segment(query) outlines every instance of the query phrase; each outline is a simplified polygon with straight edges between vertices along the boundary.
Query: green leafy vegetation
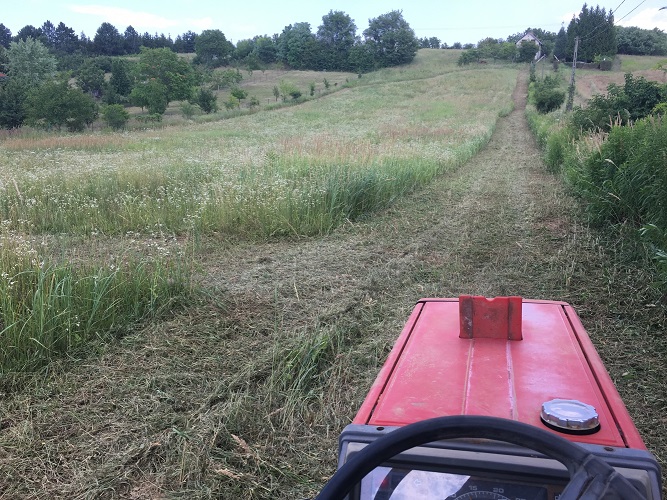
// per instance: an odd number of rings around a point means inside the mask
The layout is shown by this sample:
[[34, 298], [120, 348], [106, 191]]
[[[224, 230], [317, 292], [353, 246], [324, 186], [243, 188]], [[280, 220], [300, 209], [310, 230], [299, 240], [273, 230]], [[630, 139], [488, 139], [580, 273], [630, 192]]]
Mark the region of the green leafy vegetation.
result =
[[[618, 229], [621, 238], [641, 239], [658, 264], [659, 282], [667, 283], [665, 260], [667, 221], [664, 199], [667, 188], [664, 165], [667, 146], [667, 127], [662, 113], [667, 96], [664, 85], [625, 73], [625, 85], [609, 84], [606, 94], [595, 94], [585, 107], [577, 106], [571, 115], [544, 117], [529, 112], [529, 119], [539, 141], [545, 152], [545, 162], [552, 171], [560, 172], [585, 202], [591, 221], [600, 226], [611, 226]], [[536, 86], [533, 90], [537, 111], [541, 111], [538, 106], [540, 89]]]

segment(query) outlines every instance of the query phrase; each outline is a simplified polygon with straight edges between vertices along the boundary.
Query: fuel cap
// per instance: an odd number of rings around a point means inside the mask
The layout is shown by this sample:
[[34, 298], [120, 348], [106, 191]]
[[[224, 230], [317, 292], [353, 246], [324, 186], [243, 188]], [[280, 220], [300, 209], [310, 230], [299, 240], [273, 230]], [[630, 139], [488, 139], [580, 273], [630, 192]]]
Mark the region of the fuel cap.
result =
[[599, 416], [595, 408], [592, 406], [577, 400], [561, 399], [553, 399], [553, 400], [543, 403], [540, 416], [544, 424], [553, 429], [564, 433], [575, 434], [589, 434], [597, 432], [600, 427]]

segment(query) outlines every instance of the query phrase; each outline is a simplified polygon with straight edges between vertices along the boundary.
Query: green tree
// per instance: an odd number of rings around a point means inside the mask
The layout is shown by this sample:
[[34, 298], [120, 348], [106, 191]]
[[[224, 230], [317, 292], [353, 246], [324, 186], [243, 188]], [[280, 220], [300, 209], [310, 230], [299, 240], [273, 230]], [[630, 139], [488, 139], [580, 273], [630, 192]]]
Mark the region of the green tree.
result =
[[531, 41], [523, 41], [519, 46], [518, 54], [516, 58], [517, 62], [530, 62], [535, 60], [535, 57], [540, 47], [535, 43]]
[[235, 86], [243, 80], [243, 76], [239, 70], [228, 69], [223, 71], [218, 70], [214, 71], [211, 80], [212, 85], [218, 90]]
[[656, 28], [652, 30], [643, 29], [636, 27], [625, 27], [617, 26], [617, 33], [618, 53], [632, 55], [647, 55], [662, 56], [667, 55], [667, 34]]
[[11, 30], [4, 25], [5, 24], [0, 23], [0, 46], [1, 46], [5, 48], [9, 48], [10, 44], [12, 40], [12, 35]]
[[197, 62], [213, 67], [225, 65], [229, 60], [234, 52], [234, 45], [226, 39], [225, 35], [219, 30], [204, 30], [201, 34], [196, 37], [195, 44], [195, 50], [197, 57]]
[[317, 35], [317, 39], [322, 45], [322, 55], [324, 62], [324, 69], [331, 70], [345, 70], [349, 69], [349, 55], [351, 50], [355, 43], [357, 27], [349, 15], [341, 11], [330, 11], [327, 15], [323, 16], [322, 23], [318, 28]]
[[245, 59], [253, 52], [255, 43], [253, 39], [245, 39], [239, 41], [236, 46], [234, 54], [234, 60], [241, 61]]
[[33, 126], [39, 126], [47, 128], [60, 128], [64, 126], [71, 132], [83, 131], [85, 126], [92, 124], [98, 114], [97, 105], [91, 97], [80, 90], [70, 88], [66, 81], [50, 81], [28, 91], [25, 107], [26, 111], [26, 122]]
[[287, 26], [278, 38], [278, 58], [293, 69], [322, 69], [323, 63], [320, 58], [320, 48], [314, 35], [312, 34], [309, 23], [303, 22]]
[[281, 80], [279, 84], [279, 92], [282, 97], [283, 102], [287, 101], [288, 96], [294, 99], [298, 99], [302, 94], [300, 90], [293, 82], [285, 80]]
[[61, 21], [55, 29], [54, 50], [60, 54], [72, 54], [80, 49], [80, 41], [73, 29], [67, 26]]
[[124, 128], [129, 120], [130, 116], [127, 110], [121, 104], [113, 104], [102, 107], [102, 119], [111, 129], [118, 130]]
[[192, 31], [188, 31], [182, 35], [178, 35], [174, 43], [174, 50], [179, 53], [195, 53], [195, 47], [196, 39], [198, 35]]
[[8, 64], [8, 73], [10, 77], [26, 87], [32, 87], [52, 78], [55, 74], [57, 62], [55, 58], [42, 43], [32, 38], [16, 42], [12, 42], [7, 52]]
[[371, 49], [376, 65], [382, 67], [406, 64], [413, 60], [419, 47], [418, 41], [413, 31], [403, 17], [401, 11], [392, 11], [369, 21], [369, 26], [363, 33], [367, 43]]
[[277, 59], [277, 47], [272, 38], [265, 36], [255, 37], [254, 53], [256, 54], [258, 59], [264, 64], [269, 64], [274, 63]]
[[568, 44], [567, 34], [564, 28], [562, 26], [558, 33], [556, 38], [553, 52], [556, 57], [561, 61], [565, 61], [567, 57], [567, 42]]
[[20, 29], [14, 38], [14, 41], [24, 41], [30, 38], [35, 39], [33, 40], [38, 40], [43, 43], [42, 36], [42, 32], [40, 28], [37, 28], [31, 25], [27, 25]]
[[0, 84], [0, 127], [9, 129], [21, 127], [25, 119], [25, 104], [27, 91], [26, 87], [15, 81], [10, 79]]
[[[134, 86], [130, 94], [130, 102], [135, 105], [141, 107], [142, 109], [147, 108], [150, 114], [157, 114], [161, 115], [165, 112], [169, 102], [168, 95], [168, 90], [166, 85], [156, 79], [151, 79], [147, 81], [140, 82]], [[151, 49], [154, 50], [162, 50], [160, 49]]]
[[109, 82], [110, 87], [112, 88], [114, 92], [121, 96], [128, 96], [131, 91], [132, 83], [129, 73], [128, 63], [122, 59], [114, 59], [112, 62], [112, 67], [111, 69], [112, 73]]
[[194, 83], [194, 73], [190, 64], [168, 48], [148, 49], [142, 46], [138, 66], [139, 81], [147, 81], [154, 79], [160, 82], [167, 90], [166, 97], [168, 102], [179, 100], [188, 100], [191, 96]]
[[365, 43], [356, 43], [350, 51], [348, 61], [351, 69], [358, 73], [364, 73], [373, 70], [375, 66], [374, 55], [370, 46]]
[[99, 27], [93, 39], [93, 49], [96, 54], [109, 56], [122, 55], [124, 52], [124, 40], [122, 36], [116, 28], [108, 22], [104, 22]]
[[141, 42], [141, 36], [130, 24], [125, 30], [123, 36], [123, 44], [124, 52], [128, 54], [136, 54], [140, 52]]
[[213, 91], [204, 88], [200, 88], [195, 94], [194, 101], [200, 108], [205, 114], [213, 113], [218, 111], [217, 97]]
[[88, 59], [79, 69], [77, 77], [77, 84], [82, 91], [95, 95], [95, 94], [100, 95], [105, 85], [105, 73], [92, 59]]
[[247, 98], [248, 94], [248, 92], [244, 90], [239, 87], [236, 87], [232, 88], [230, 93], [233, 97], [239, 101], [239, 108], [242, 101]]
[[56, 28], [50, 20], [46, 20], [43, 24], [40, 29], [41, 29], [43, 38], [43, 42], [47, 47], [51, 48], [55, 48], [56, 40]]
[[617, 52], [616, 28], [614, 26], [614, 17], [612, 12], [607, 13], [605, 9], [597, 6], [593, 9], [584, 4], [578, 17], [572, 19], [567, 30], [568, 43], [567, 54], [570, 59], [574, 50], [575, 38], [579, 37], [581, 42], [578, 47], [578, 60], [590, 62], [594, 61], [597, 56], [614, 56]]

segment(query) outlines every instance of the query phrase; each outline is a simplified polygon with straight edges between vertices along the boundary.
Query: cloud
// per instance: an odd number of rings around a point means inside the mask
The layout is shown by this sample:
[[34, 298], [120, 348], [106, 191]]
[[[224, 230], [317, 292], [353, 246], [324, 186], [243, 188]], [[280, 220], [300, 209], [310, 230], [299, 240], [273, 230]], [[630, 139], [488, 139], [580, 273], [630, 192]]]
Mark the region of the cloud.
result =
[[129, 24], [139, 31], [167, 30], [171, 28], [182, 26], [190, 26], [195, 29], [207, 29], [212, 26], [213, 21], [210, 17], [194, 19], [182, 18], [176, 19], [172, 19], [145, 12], [113, 7], [96, 5], [69, 5], [70, 10], [77, 13], [99, 17], [117, 27], [126, 28]]
[[667, 30], [667, 10], [661, 10], [657, 8], [647, 8], [616, 23], [621, 26], [628, 27], [633, 26], [645, 29], [649, 29], [658, 28], [664, 31]]

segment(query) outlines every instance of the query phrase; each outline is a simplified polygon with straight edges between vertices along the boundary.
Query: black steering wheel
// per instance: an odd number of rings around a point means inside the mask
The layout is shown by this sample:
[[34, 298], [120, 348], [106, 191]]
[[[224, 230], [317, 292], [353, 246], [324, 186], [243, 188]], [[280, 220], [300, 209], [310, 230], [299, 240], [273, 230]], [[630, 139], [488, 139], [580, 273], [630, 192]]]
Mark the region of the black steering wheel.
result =
[[447, 416], [422, 421], [397, 429], [374, 441], [350, 458], [335, 474], [317, 496], [317, 500], [341, 500], [371, 471], [396, 455], [413, 447], [440, 440], [463, 438], [489, 439], [518, 445], [540, 453], [565, 465], [571, 478], [559, 498], [563, 500], [597, 500], [601, 498], [640, 499], [646, 498], [624, 477], [608, 464], [583, 448], [555, 434], [521, 422], [493, 417], [481, 416]]

